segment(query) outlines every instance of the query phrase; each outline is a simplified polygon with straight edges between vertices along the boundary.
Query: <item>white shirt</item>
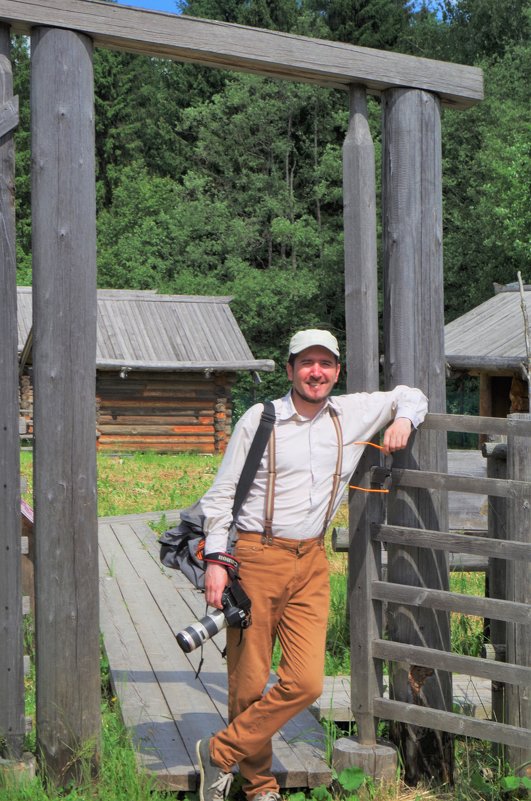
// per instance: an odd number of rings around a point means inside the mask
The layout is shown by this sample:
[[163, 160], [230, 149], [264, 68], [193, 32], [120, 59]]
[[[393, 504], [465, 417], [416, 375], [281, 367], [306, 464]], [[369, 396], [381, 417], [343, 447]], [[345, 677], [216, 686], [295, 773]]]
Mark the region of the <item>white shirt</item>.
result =
[[[359, 393], [329, 397], [317, 415], [311, 419], [302, 416], [296, 411], [290, 393], [275, 401], [276, 475], [274, 500], [273, 535], [296, 539], [316, 538], [322, 532], [332, 490], [333, 476], [337, 460], [337, 437], [329, 410], [331, 405], [338, 412], [344, 445], [341, 481], [332, 514], [337, 510], [346, 486], [366, 446], [354, 443], [369, 440], [394, 417], [407, 417], [416, 428], [423, 420], [427, 410], [427, 399], [420, 390], [399, 385], [391, 392]], [[228, 530], [232, 522], [232, 506], [237, 483], [263, 410], [263, 404], [256, 404], [243, 415], [236, 425], [217, 475], [211, 487], [202, 498], [202, 510], [205, 515], [206, 553], [226, 551]], [[268, 458], [267, 447], [254, 481], [237, 517], [237, 529], [245, 531], [263, 532]]]

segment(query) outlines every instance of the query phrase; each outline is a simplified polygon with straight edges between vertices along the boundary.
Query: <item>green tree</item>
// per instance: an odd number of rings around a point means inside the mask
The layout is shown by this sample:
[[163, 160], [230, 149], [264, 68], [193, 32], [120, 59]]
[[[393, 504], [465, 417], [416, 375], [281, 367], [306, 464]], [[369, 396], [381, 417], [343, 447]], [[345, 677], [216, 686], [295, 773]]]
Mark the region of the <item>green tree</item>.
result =
[[400, 39], [408, 23], [410, 12], [411, 3], [403, 0], [313, 0], [312, 8], [323, 17], [329, 32], [329, 38], [362, 46], [384, 49], [392, 49]]
[[13, 70], [14, 94], [19, 96], [19, 125], [15, 133], [16, 183], [15, 206], [16, 217], [17, 251], [17, 280], [19, 284], [26, 285], [31, 284], [31, 184], [30, 119], [29, 87], [30, 61], [29, 42], [26, 37], [18, 36], [12, 38], [11, 47], [11, 58]]

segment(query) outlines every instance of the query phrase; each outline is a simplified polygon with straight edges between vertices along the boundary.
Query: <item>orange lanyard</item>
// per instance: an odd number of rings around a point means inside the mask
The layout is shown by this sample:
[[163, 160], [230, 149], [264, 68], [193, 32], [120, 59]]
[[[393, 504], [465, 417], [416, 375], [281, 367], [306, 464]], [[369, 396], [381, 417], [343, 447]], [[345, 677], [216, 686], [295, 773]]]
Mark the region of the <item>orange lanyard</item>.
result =
[[[381, 489], [367, 488], [361, 487], [354, 485], [349, 485], [349, 488], [369, 493], [382, 493], [386, 494], [389, 493], [389, 489]], [[371, 442], [360, 441], [356, 441], [352, 444], [358, 445], [362, 445], [366, 446], [369, 445], [373, 447], [383, 451], [385, 449], [381, 446]]]

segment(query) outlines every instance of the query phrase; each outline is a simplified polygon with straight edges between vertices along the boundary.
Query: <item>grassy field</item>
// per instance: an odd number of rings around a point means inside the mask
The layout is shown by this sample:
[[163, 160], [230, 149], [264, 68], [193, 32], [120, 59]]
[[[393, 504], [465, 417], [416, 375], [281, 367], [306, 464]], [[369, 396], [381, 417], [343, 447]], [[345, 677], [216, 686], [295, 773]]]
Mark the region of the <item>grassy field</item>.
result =
[[[181, 508], [196, 500], [210, 484], [219, 464], [218, 457], [190, 454], [168, 455], [146, 454], [98, 455], [98, 508], [100, 517]], [[116, 701], [111, 692], [104, 655], [102, 655], [103, 754], [101, 775], [97, 783], [88, 778], [82, 787], [59, 792], [38, 778], [28, 785], [3, 787], [0, 779], [0, 801], [149, 801], [162, 801], [176, 796], [153, 789], [148, 777], [137, 772], [134, 754], [122, 725]], [[356, 790], [348, 790], [337, 784], [333, 793], [334, 801], [357, 801], [361, 788], [363, 798], [378, 801], [427, 801], [452, 798], [458, 801], [506, 801], [509, 789], [499, 761], [493, 757], [491, 745], [472, 741], [456, 741], [458, 780], [454, 787], [435, 791], [419, 788], [412, 790], [403, 787], [398, 777], [394, 785], [385, 789], [373, 787], [364, 777]], [[349, 673], [350, 657], [345, 610], [347, 556], [330, 552], [332, 597], [327, 647], [326, 674]], [[483, 621], [452, 614], [452, 642], [454, 651], [476, 655], [481, 647]], [[452, 574], [451, 583], [454, 591], [482, 595], [484, 591], [484, 574]], [[23, 452], [20, 469], [27, 480], [26, 501], [32, 502], [32, 453]], [[317, 801], [331, 801], [330, 793], [322, 788], [322, 793], [288, 794], [288, 801], [302, 801], [309, 797]], [[34, 715], [34, 671], [27, 678], [27, 712]], [[350, 733], [339, 727], [327, 726], [327, 734], [332, 739]], [[333, 524], [346, 525], [346, 510], [342, 508]], [[35, 747], [34, 736], [30, 736], [27, 745], [32, 751]], [[28, 632], [28, 651], [33, 640]], [[190, 801], [195, 801], [196, 795], [189, 794]]]

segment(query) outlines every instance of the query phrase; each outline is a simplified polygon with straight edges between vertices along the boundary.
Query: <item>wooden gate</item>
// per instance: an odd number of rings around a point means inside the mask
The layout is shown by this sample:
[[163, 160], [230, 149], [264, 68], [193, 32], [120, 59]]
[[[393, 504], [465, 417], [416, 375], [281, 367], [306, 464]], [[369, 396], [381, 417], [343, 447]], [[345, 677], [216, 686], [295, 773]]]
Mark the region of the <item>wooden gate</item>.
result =
[[[495, 470], [489, 468], [489, 478], [450, 475], [442, 472], [427, 472], [418, 464], [415, 469], [388, 468], [367, 465], [354, 476], [353, 484], [370, 488], [390, 487], [389, 495], [371, 494], [361, 502], [353, 492], [349, 556], [350, 604], [357, 614], [351, 614], [352, 708], [362, 743], [374, 743], [378, 718], [505, 744], [509, 761], [517, 769], [530, 760], [531, 701], [529, 697], [531, 632], [530, 579], [531, 543], [531, 421], [529, 415], [513, 415], [504, 419], [428, 414], [422, 428], [431, 431], [454, 431], [503, 435], [507, 437], [507, 478], [493, 477]], [[417, 627], [410, 638], [398, 640], [396, 622], [387, 626], [388, 639], [384, 638], [383, 604], [386, 603], [388, 621], [421, 609], [477, 615], [495, 621], [497, 628], [490, 631], [498, 653], [498, 661], [460, 655], [426, 646], [431, 634]], [[489, 531], [486, 537], [401, 525], [396, 507], [406, 503], [413, 488], [428, 496], [452, 490], [489, 496]], [[435, 589], [419, 581], [406, 581], [412, 570], [403, 567], [417, 564], [420, 553], [471, 554], [488, 558], [495, 582], [491, 582], [491, 598], [476, 597]], [[499, 720], [475, 720], [447, 709], [426, 706], [424, 683], [438, 684], [453, 671], [486, 678], [505, 687], [504, 701], [493, 704]], [[389, 662], [390, 700], [383, 697], [383, 662]], [[388, 581], [382, 580], [381, 560], [382, 544], [388, 548]], [[387, 521], [387, 506], [395, 508], [393, 525]], [[500, 588], [500, 565], [506, 566], [506, 579]]]

